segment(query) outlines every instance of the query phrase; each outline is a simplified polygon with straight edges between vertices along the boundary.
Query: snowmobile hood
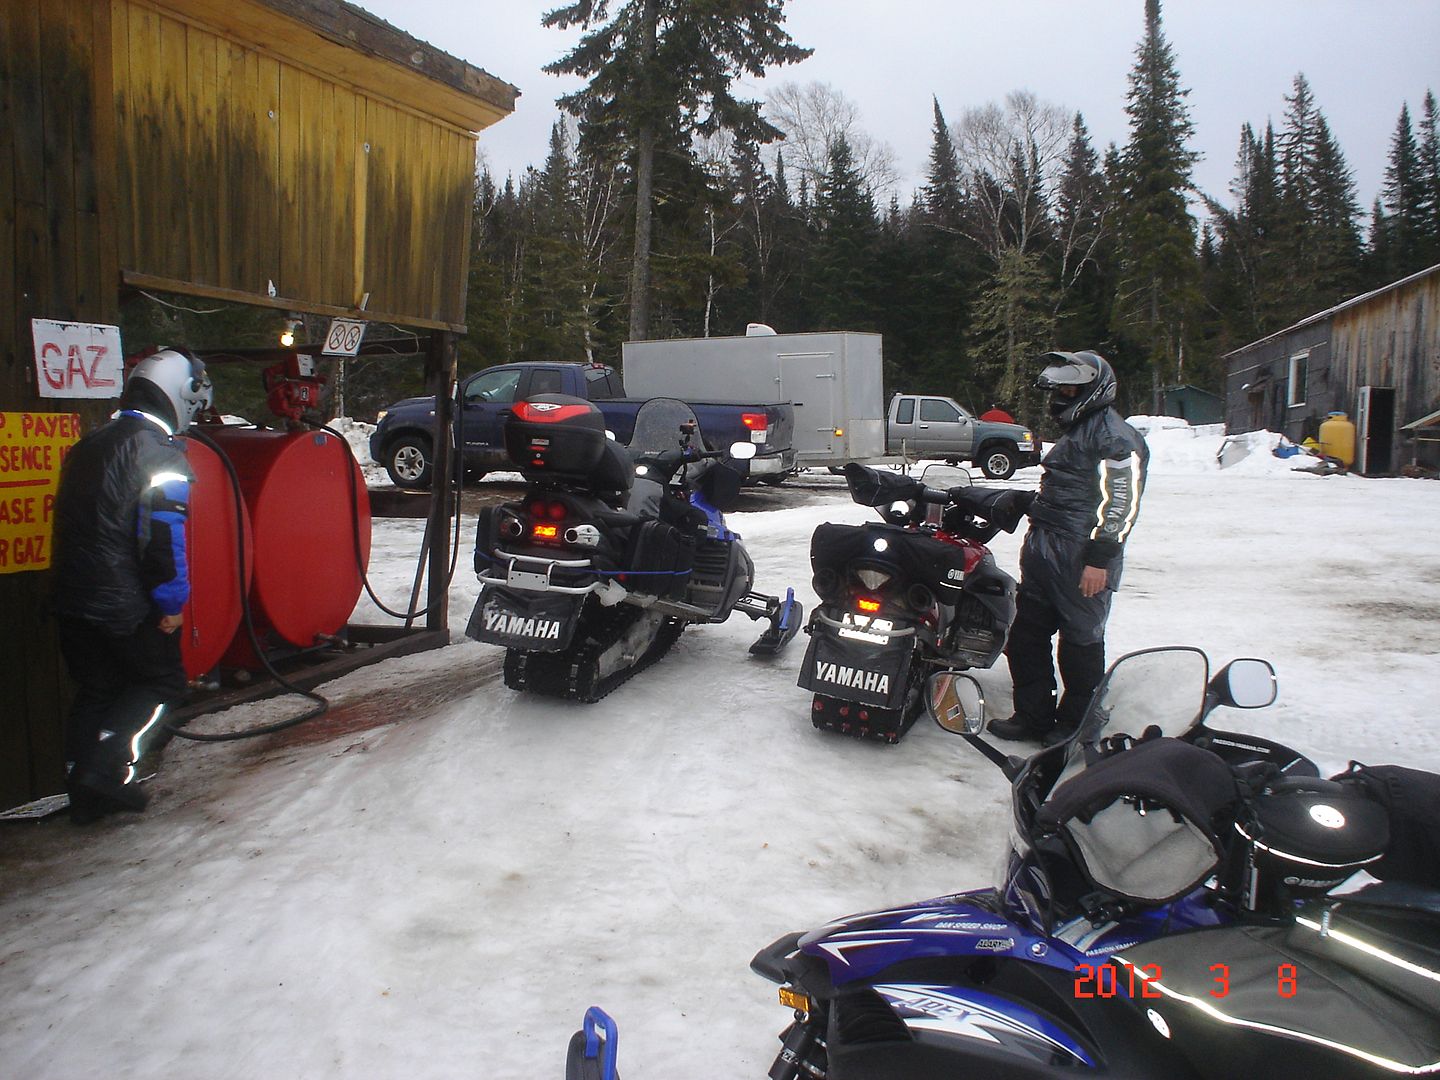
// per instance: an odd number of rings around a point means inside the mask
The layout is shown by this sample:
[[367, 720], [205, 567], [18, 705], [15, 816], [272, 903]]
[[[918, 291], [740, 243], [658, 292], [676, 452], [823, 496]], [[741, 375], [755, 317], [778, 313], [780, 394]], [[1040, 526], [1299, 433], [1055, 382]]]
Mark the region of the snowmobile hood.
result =
[[1057, 966], [1069, 969], [1072, 958], [1063, 948], [1057, 950], [1046, 940], [983, 904], [996, 898], [992, 891], [958, 894], [920, 901], [910, 905], [849, 916], [803, 935], [797, 943], [800, 951], [824, 960], [836, 985], [871, 977], [902, 960], [956, 956], [1022, 956], [1045, 963], [1052, 955]]

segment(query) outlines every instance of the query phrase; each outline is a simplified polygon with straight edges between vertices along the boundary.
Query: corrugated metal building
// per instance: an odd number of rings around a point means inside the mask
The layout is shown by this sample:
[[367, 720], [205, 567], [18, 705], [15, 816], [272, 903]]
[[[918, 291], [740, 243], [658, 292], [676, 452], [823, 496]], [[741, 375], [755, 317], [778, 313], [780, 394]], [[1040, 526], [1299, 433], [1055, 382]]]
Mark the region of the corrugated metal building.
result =
[[[429, 334], [427, 378], [445, 388], [454, 366], [454, 335], [463, 331], [477, 132], [514, 111], [517, 89], [341, 0], [5, 0], [0, 5], [0, 412], [79, 413], [87, 429], [106, 419], [115, 402], [40, 397], [31, 337], [31, 319], [116, 325], [126, 290], [151, 289], [294, 312], [394, 323]], [[69, 694], [47, 610], [49, 570], [0, 574], [0, 808], [60, 789], [60, 719]]]
[[1263, 429], [1280, 432], [1296, 442], [1315, 435], [1329, 412], [1341, 411], [1351, 418], [1357, 426], [1356, 470], [1369, 475], [1393, 474], [1405, 461], [1400, 428], [1440, 407], [1440, 264], [1384, 287], [1346, 301], [1226, 355], [1225, 418], [1227, 431], [1234, 433]]

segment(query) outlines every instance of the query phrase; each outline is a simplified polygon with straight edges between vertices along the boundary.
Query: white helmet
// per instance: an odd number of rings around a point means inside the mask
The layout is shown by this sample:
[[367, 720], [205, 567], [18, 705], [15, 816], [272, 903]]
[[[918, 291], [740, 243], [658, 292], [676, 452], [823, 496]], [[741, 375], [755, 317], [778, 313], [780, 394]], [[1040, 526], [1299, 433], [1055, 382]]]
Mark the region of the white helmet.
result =
[[124, 397], [126, 404], [136, 406], [168, 404], [171, 415], [163, 418], [173, 422], [176, 433], [185, 431], [212, 403], [213, 389], [203, 361], [184, 350], [163, 348], [140, 360], [130, 372], [126, 383]]

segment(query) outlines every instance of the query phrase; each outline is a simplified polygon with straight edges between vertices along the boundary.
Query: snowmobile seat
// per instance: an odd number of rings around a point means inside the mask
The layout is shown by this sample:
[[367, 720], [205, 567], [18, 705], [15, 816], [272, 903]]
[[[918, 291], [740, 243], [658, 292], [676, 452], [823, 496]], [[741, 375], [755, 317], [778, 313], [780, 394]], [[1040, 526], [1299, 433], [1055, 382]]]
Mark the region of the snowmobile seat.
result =
[[1440, 985], [1433, 976], [1440, 959], [1436, 936], [1440, 926], [1433, 913], [1413, 912], [1401, 920], [1372, 918], [1372, 911], [1343, 902], [1302, 907], [1293, 923], [1228, 926], [1163, 937], [1123, 949], [1113, 957], [1154, 979], [1146, 994], [1173, 1029], [1176, 1044], [1203, 1056], [1210, 1075], [1263, 1076], [1368, 1077], [1390, 1073], [1428, 1073], [1440, 1070]]

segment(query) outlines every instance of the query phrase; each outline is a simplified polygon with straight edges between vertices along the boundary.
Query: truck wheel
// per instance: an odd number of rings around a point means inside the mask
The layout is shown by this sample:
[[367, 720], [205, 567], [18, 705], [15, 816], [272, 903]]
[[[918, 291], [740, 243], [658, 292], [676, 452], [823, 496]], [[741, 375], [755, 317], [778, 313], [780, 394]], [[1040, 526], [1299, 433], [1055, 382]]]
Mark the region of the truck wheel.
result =
[[393, 441], [386, 450], [384, 465], [393, 483], [400, 488], [428, 490], [431, 483], [431, 447], [429, 439], [416, 435], [405, 435]]
[[1016, 471], [1016, 458], [1014, 452], [1002, 446], [993, 446], [988, 448], [977, 458], [976, 463], [985, 477], [992, 480], [1006, 480]]

